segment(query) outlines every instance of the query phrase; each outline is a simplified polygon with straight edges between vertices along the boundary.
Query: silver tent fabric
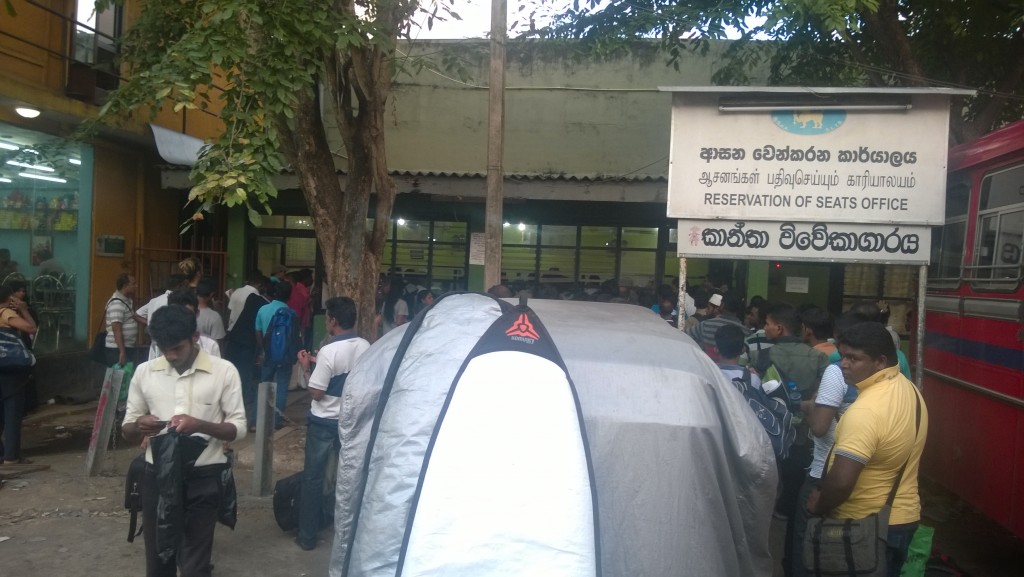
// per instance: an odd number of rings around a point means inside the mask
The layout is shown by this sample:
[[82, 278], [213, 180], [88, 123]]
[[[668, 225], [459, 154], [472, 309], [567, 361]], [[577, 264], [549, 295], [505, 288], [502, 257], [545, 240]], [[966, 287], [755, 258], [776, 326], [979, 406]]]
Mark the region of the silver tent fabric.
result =
[[[632, 305], [533, 300], [529, 303], [554, 339], [578, 392], [593, 462], [597, 491], [602, 573], [605, 577], [768, 576], [773, 572], [767, 539], [777, 484], [775, 460], [768, 438], [739, 393], [693, 342], [647, 310]], [[450, 386], [463, 361], [492, 322], [501, 314], [498, 303], [486, 295], [448, 295], [429, 309], [404, 356], [380, 422], [367, 476], [364, 465], [382, 385], [407, 325], [389, 333], [370, 348], [347, 378], [339, 427], [342, 443], [336, 492], [335, 539], [330, 562], [330, 577], [394, 577], [410, 508], [427, 445]]]

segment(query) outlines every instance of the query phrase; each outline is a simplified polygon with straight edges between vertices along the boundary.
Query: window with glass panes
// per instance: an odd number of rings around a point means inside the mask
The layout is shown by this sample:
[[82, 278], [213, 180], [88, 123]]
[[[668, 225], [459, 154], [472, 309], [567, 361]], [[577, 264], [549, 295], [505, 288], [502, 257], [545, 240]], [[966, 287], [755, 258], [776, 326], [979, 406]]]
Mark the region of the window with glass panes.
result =
[[965, 247], [967, 218], [970, 199], [971, 181], [970, 173], [962, 172], [948, 176], [945, 209], [945, 224], [941, 227], [933, 230], [929, 274], [929, 280], [933, 283], [955, 283], [959, 281]]
[[466, 222], [434, 221], [413, 221], [399, 218], [394, 220], [388, 234], [380, 270], [401, 275], [408, 281], [442, 292], [466, 289], [467, 244], [468, 226]]
[[280, 264], [290, 269], [312, 268], [316, 266], [317, 245], [313, 230], [312, 221], [309, 216], [269, 215], [261, 218], [256, 239], [256, 267], [265, 274], [269, 274], [276, 265]]
[[534, 289], [542, 285], [548, 285], [560, 291], [596, 289], [606, 280], [617, 279], [632, 286], [656, 286], [664, 282], [658, 276], [665, 266], [658, 263], [659, 248], [669, 234], [656, 227], [583, 226], [517, 224], [509, 223], [503, 227], [502, 280], [513, 289]]
[[1024, 189], [1024, 165], [1018, 165], [985, 176], [980, 192], [979, 221], [974, 261], [974, 277], [978, 279], [997, 279], [1015, 282], [1021, 278], [1022, 251], [1024, 234], [1024, 201], [1021, 193]]

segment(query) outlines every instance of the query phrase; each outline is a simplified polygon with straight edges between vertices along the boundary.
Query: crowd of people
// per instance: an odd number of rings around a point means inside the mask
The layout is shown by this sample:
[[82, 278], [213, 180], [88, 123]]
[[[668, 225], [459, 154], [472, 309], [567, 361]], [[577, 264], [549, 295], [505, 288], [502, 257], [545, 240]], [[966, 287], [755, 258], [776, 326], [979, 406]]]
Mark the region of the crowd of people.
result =
[[[348, 297], [335, 297], [323, 303], [326, 337], [314, 352], [312, 316], [316, 295], [311, 271], [275, 267], [269, 278], [254, 270], [243, 286], [223, 294], [194, 258], [180, 261], [162, 293], [138, 307], [136, 278], [121, 273], [105, 306], [105, 359], [107, 366], [120, 365], [132, 374], [124, 412], [122, 434], [146, 448], [148, 462], [143, 482], [143, 523], [148, 575], [210, 575], [213, 528], [221, 517], [219, 480], [230, 463], [225, 447], [254, 430], [259, 411], [269, 411], [277, 428], [283, 427], [286, 397], [296, 364], [310, 395], [297, 543], [304, 550], [316, 548], [322, 515], [320, 494], [329, 456], [339, 451], [337, 430], [344, 379], [370, 344], [356, 332], [357, 304]], [[588, 292], [563, 294], [540, 287], [530, 296], [642, 305], [676, 328], [680, 326], [719, 367], [728, 380], [743, 379], [752, 387], [778, 386], [798, 424], [795, 442], [777, 463], [781, 483], [774, 514], [787, 522], [783, 567], [787, 576], [809, 575], [801, 557], [808, 520], [815, 516], [861, 518], [890, 506], [887, 544], [889, 575], [898, 575], [921, 515], [916, 477], [928, 427], [927, 408], [909, 377], [909, 367], [897, 333], [886, 325], [886, 308], [874, 302], [857, 303], [837, 318], [817, 307], [770, 303], [757, 296], [746, 302], [733, 292], [704, 285], [691, 288], [678, 311], [678, 291], [670, 285], [644, 291], [608, 280]], [[416, 283], [392, 275], [381, 279], [377, 295], [375, 338], [399, 327], [435, 301], [435, 293]], [[161, 465], [169, 438], [198, 439], [197, 449], [184, 442], [174, 445], [183, 459], [179, 542], [170, 555], [157, 533], [164, 522], [158, 500], [167, 497]], [[19, 447], [21, 406], [9, 401], [25, 374], [5, 370], [0, 376], [3, 397], [1, 464], [25, 462]], [[14, 282], [0, 287], [0, 329], [27, 338], [36, 328], [24, 302], [24, 287]], [[289, 358], [271, 360], [269, 339], [282, 314], [292, 320], [300, 342]], [[277, 382], [273, 406], [257, 407], [256, 390], [259, 381]], [[499, 284], [487, 291], [497, 298], [510, 298], [521, 292]], [[143, 333], [149, 334], [152, 345], [143, 347]]]
[[[278, 429], [284, 426], [284, 409], [296, 362], [312, 370], [305, 374], [313, 400], [308, 425], [311, 440], [333, 419], [336, 430], [339, 384], [318, 367], [341, 374], [369, 344], [353, 336], [355, 307], [350, 299], [329, 299], [325, 304], [328, 338], [323, 344], [317, 371], [312, 371], [316, 357], [308, 352], [312, 347], [313, 274], [309, 269], [289, 271], [282, 266], [275, 267], [269, 278], [254, 270], [243, 286], [228, 292], [222, 301], [218, 286], [204, 274], [199, 260], [188, 258], [179, 262], [167, 281], [164, 292], [137, 307], [137, 280], [129, 273], [120, 274], [105, 307], [105, 364], [121, 367], [131, 375], [122, 423], [122, 435], [146, 449], [146, 467], [142, 482], [143, 532], [148, 575], [210, 575], [213, 531], [222, 516], [223, 473], [230, 465], [225, 447], [254, 430], [259, 412], [266, 411]], [[272, 323], [278, 328], [283, 322], [297, 342], [285, 358], [269, 358]], [[307, 472], [322, 483], [323, 469], [315, 463], [331, 446], [307, 442]], [[278, 384], [273, 406], [259, 407], [256, 402], [258, 382], [270, 380]], [[343, 339], [358, 343], [348, 365], [335, 350]], [[175, 522], [165, 517], [167, 509], [158, 503], [177, 500], [182, 512]], [[179, 463], [180, 486], [164, 481], [170, 462]], [[180, 539], [170, 547], [160, 537], [170, 524]], [[313, 548], [316, 538], [300, 532], [302, 548]], [[168, 461], [170, 438], [179, 460]], [[149, 334], [151, 345], [143, 347], [142, 333]], [[309, 503], [310, 515], [320, 515]]]
[[728, 292], [696, 297], [698, 313], [686, 321], [686, 331], [718, 365], [728, 380], [744, 378], [767, 393], [781, 391], [796, 418], [796, 438], [786, 455], [777, 461], [781, 487], [773, 515], [787, 522], [782, 566], [787, 577], [811, 575], [803, 556], [809, 519], [816, 515], [858, 520], [888, 508], [886, 564], [888, 576], [899, 576], [920, 517], [918, 471], [928, 427], [927, 408], [910, 377], [909, 366], [900, 346], [899, 336], [887, 323], [885, 303], [858, 302], [836, 319], [816, 306], [797, 307], [753, 297], [748, 304]]

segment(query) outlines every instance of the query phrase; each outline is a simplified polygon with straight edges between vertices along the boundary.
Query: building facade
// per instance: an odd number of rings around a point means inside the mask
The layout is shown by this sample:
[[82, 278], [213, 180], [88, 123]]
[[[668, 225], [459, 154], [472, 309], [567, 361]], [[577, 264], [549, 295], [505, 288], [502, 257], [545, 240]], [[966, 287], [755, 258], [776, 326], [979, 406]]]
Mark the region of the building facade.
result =
[[[94, 334], [102, 328], [104, 304], [113, 291], [116, 277], [123, 272], [135, 273], [143, 287], [139, 299], [145, 301], [189, 240], [178, 235], [183, 198], [174, 191], [162, 191], [149, 124], [127, 118], [83, 142], [71, 138], [81, 121], [96, 115], [108, 94], [120, 84], [123, 75], [117, 64], [117, 41], [139, 3], [127, 2], [97, 14], [93, 0], [11, 0], [16, 14], [0, 16], [0, 247], [10, 254], [4, 278], [24, 279], [40, 326], [34, 347], [39, 360], [35, 371], [39, 397], [45, 399], [61, 393], [96, 389], [96, 367], [91, 367], [84, 354]], [[215, 116], [193, 112], [191, 117], [160, 110], [155, 124], [202, 138], [220, 130]]]
[[[718, 47], [706, 56], [685, 57], [676, 71], [653, 46], [612, 59], [579, 58], [569, 45], [511, 45], [508, 52], [506, 105], [503, 280], [518, 287], [563, 292], [589, 289], [612, 278], [625, 285], [656, 288], [678, 276], [674, 223], [665, 217], [671, 96], [658, 90], [659, 85], [708, 84], [721, 56]], [[392, 91], [387, 138], [389, 160], [399, 191], [381, 270], [400, 273], [411, 281], [440, 290], [483, 289], [483, 266], [473, 259], [474, 234], [483, 233], [487, 134], [487, 43], [483, 41], [435, 41], [403, 45], [398, 53], [409, 60], [425, 59], [430, 62], [421, 68], [410, 66], [399, 72]], [[278, 262], [291, 268], [316, 267], [320, 262], [309, 217], [295, 178], [286, 174], [276, 180], [281, 193], [259, 228], [249, 225], [240, 211], [230, 217], [231, 237], [245, 240], [229, 246], [230, 262], [267, 271]], [[189, 187], [187, 168], [165, 169], [164, 188], [182, 191]], [[702, 260], [691, 264], [690, 277], [706, 278], [714, 265]], [[345, 149], [330, 125], [327, 132], [339, 160]], [[230, 271], [240, 279], [243, 270]]]

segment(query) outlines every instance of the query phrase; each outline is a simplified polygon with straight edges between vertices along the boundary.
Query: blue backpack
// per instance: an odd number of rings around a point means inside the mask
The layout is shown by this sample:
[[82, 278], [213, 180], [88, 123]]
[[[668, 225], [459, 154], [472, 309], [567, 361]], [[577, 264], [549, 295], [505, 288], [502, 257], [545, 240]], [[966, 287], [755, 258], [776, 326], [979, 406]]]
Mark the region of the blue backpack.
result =
[[751, 382], [749, 369], [744, 369], [743, 377], [733, 377], [732, 382], [741, 393], [767, 433], [772, 445], [777, 460], [785, 459], [788, 455], [796, 436], [796, 430], [792, 420], [792, 415], [787, 403], [774, 396], [768, 395], [759, 387], [754, 387]]
[[298, 352], [301, 348], [302, 340], [297, 320], [297, 314], [288, 307], [281, 307], [275, 311], [271, 319], [265, 336], [266, 348], [266, 364], [274, 366], [290, 366], [296, 362]]

